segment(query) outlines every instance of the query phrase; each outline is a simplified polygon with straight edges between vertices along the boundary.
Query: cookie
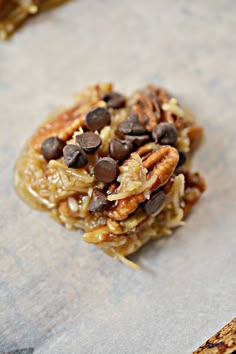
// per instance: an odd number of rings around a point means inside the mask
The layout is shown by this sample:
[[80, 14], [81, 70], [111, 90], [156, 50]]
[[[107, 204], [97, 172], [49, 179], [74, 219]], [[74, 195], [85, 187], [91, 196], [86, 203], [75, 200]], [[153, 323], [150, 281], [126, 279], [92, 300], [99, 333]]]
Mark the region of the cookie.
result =
[[193, 354], [235, 354], [236, 352], [236, 318], [234, 318], [231, 322], [226, 325], [208, 340], [196, 350]]
[[86, 242], [94, 244], [113, 257], [125, 261], [124, 257], [135, 252], [146, 242], [170, 234], [174, 228], [182, 225], [182, 221], [199, 199], [205, 188], [204, 178], [198, 173], [189, 172], [189, 163], [193, 152], [202, 140], [203, 130], [167, 90], [150, 85], [127, 96], [115, 91], [110, 83], [100, 83], [86, 89], [75, 97], [75, 105], [46, 120], [36, 131], [26, 144], [16, 163], [14, 180], [16, 189], [21, 198], [32, 207], [43, 210], [68, 229], [81, 229], [85, 231], [83, 238]]
[[26, 0], [0, 0], [0, 41], [4, 41], [15, 32], [17, 28], [21, 26], [27, 19], [53, 7], [60, 5], [71, 0], [30, 0], [24, 1]]

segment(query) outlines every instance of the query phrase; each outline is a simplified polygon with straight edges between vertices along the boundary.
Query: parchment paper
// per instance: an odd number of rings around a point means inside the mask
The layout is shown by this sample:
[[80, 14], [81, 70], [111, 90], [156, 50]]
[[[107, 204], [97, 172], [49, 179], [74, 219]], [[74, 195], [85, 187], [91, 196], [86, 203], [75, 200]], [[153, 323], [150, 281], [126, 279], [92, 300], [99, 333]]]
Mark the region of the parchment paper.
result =
[[[235, 255], [236, 197], [236, 124], [235, 105], [236, 83], [235, 77], [236, 47], [235, 27], [236, 3], [232, 0], [170, 1], [82, 0], [73, 2], [34, 19], [24, 27], [8, 42], [0, 45], [0, 118], [1, 122], [0, 153], [1, 178], [0, 229], [1, 233], [0, 264], [1, 277], [0, 352], [33, 346], [36, 354], [101, 353], [144, 353], [163, 354], [190, 353], [236, 315]], [[42, 213], [32, 210], [18, 199], [13, 189], [12, 180], [14, 162], [25, 141], [52, 109], [69, 102], [72, 94], [99, 80], [112, 80], [118, 89], [128, 92], [150, 82], [166, 86], [179, 98], [180, 102], [190, 107], [206, 129], [206, 141], [195, 157], [194, 168], [206, 175], [208, 190], [187, 221], [185, 226], [174, 233], [173, 237], [148, 245], [131, 258], [142, 266], [141, 271], [134, 271], [108, 257], [94, 247], [83, 243], [79, 232], [69, 232]]]

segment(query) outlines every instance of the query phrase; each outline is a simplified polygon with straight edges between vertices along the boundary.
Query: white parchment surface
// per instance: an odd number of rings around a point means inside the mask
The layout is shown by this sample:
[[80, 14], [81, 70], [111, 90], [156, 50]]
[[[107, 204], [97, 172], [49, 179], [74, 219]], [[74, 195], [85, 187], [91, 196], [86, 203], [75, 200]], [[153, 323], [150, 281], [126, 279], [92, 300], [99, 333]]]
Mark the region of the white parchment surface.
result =
[[[235, 77], [236, 53], [235, 21], [236, 4], [234, 0], [165, 1], [153, 0], [118, 0], [78, 0], [33, 19], [8, 42], [0, 45], [0, 273], [0, 351], [33, 347], [36, 354], [61, 354], [76, 353], [95, 354], [144, 353], [163, 354], [190, 353], [235, 316], [236, 308], [236, 122], [236, 81]], [[94, 247], [83, 243], [79, 232], [69, 232], [42, 213], [32, 210], [18, 199], [13, 189], [12, 180], [14, 162], [26, 140], [50, 111], [64, 103], [70, 103], [70, 95], [99, 80], [112, 80], [118, 89], [127, 93], [150, 82], [166, 86], [179, 98], [180, 102], [190, 107], [206, 129], [206, 141], [195, 157], [194, 168], [200, 170], [206, 176], [208, 190], [187, 221], [172, 237], [148, 245], [131, 258], [142, 266], [141, 271], [135, 271], [113, 260]]]

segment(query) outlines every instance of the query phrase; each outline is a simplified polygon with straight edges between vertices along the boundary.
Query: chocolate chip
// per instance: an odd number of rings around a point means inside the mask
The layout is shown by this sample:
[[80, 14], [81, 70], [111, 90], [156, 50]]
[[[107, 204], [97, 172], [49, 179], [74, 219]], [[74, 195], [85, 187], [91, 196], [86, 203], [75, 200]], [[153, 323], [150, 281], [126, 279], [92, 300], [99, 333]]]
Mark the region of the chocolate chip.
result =
[[173, 145], [176, 143], [178, 136], [177, 131], [174, 125], [169, 123], [159, 123], [154, 129], [152, 133], [152, 136], [155, 142], [160, 144], [163, 145]]
[[57, 159], [61, 157], [63, 153], [63, 149], [65, 145], [65, 142], [58, 137], [57, 136], [54, 136], [50, 137], [45, 140], [44, 141], [41, 146], [41, 152], [45, 159], [48, 160]]
[[160, 208], [165, 200], [165, 195], [163, 191], [159, 191], [153, 195], [152, 196], [150, 200], [146, 202], [145, 207], [144, 207], [147, 214], [150, 215], [154, 216], [159, 212]]
[[89, 212], [99, 212], [104, 210], [108, 208], [110, 204], [111, 203], [107, 200], [106, 195], [105, 193], [98, 189], [94, 189], [92, 195], [92, 196], [89, 207]]
[[186, 161], [186, 155], [182, 150], [178, 149], [179, 156], [179, 160], [176, 168], [181, 167]]
[[116, 92], [110, 92], [110, 93], [103, 95], [102, 99], [106, 102], [107, 102], [107, 106], [110, 108], [116, 109], [123, 108], [125, 105], [126, 101], [125, 97], [121, 94]]
[[124, 140], [121, 140], [117, 138], [113, 138], [110, 142], [109, 147], [109, 151], [112, 158], [121, 162], [127, 158], [131, 153], [133, 150], [133, 146], [132, 142]]
[[110, 114], [107, 109], [100, 107], [96, 107], [98, 108], [93, 109], [87, 113], [85, 120], [88, 129], [94, 131], [98, 130], [99, 131], [104, 127], [110, 124]]
[[97, 180], [107, 183], [110, 183], [114, 181], [117, 177], [119, 173], [119, 169], [117, 164], [115, 160], [109, 157], [103, 157], [105, 158], [101, 158], [96, 164], [94, 168], [94, 173]]
[[82, 134], [76, 136], [76, 141], [84, 151], [88, 154], [94, 154], [95, 152], [100, 146], [102, 142], [102, 141], [101, 137], [97, 134], [92, 132], [86, 132]]
[[118, 130], [120, 134], [125, 135], [141, 135], [146, 133], [145, 127], [140, 123], [138, 117], [135, 113], [131, 113], [131, 115], [119, 125]]
[[132, 135], [125, 135], [125, 139], [130, 142], [132, 142], [134, 146], [138, 147], [141, 146], [146, 143], [150, 140], [150, 136], [147, 134], [143, 135], [136, 135], [138, 136]]
[[64, 160], [66, 165], [71, 168], [80, 168], [84, 166], [88, 163], [88, 159], [86, 155], [82, 149], [78, 146], [73, 144], [69, 144], [65, 146], [63, 150]]

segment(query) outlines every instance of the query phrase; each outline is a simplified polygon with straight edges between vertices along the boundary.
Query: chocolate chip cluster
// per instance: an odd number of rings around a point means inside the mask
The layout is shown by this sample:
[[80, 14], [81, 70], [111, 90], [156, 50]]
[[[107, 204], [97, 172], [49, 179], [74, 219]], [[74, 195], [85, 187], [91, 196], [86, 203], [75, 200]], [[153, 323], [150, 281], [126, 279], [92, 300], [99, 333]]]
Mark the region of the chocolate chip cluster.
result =
[[[109, 142], [109, 156], [101, 158], [97, 161], [94, 167], [94, 174], [97, 180], [106, 183], [110, 183], [116, 180], [119, 173], [119, 164], [129, 157], [131, 153], [141, 146], [150, 141], [154, 141], [161, 145], [175, 145], [178, 137], [176, 126], [167, 122], [158, 123], [151, 132], [147, 131], [144, 125], [140, 123], [139, 116], [132, 111], [128, 118], [119, 125], [116, 132], [116, 136]], [[89, 111], [85, 117], [85, 121], [88, 131], [76, 136], [75, 140], [75, 144], [67, 144], [57, 136], [53, 136], [46, 139], [41, 146], [41, 151], [46, 160], [57, 159], [63, 155], [65, 164], [70, 168], [81, 168], [87, 165], [89, 160], [88, 155], [94, 154], [102, 144], [102, 140], [99, 133], [104, 127], [110, 125], [111, 119], [110, 113], [108, 109], [102, 107], [98, 107]], [[112, 91], [101, 98], [107, 103], [107, 107], [113, 109], [123, 108], [126, 103], [124, 96]], [[185, 162], [185, 154], [180, 150], [179, 166]], [[101, 196], [98, 192], [95, 199], [101, 201]]]

